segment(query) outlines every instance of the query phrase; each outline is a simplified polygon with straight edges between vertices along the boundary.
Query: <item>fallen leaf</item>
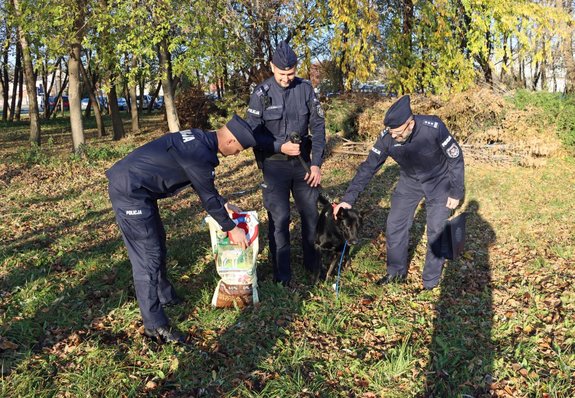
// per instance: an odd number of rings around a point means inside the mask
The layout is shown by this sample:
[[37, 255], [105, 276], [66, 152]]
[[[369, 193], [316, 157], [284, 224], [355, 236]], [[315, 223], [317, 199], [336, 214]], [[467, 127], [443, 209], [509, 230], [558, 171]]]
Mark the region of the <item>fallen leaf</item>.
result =
[[18, 345], [8, 340], [1, 340], [0, 343], [0, 350], [14, 350], [18, 348]]
[[145, 386], [145, 390], [152, 390], [157, 388], [158, 384], [155, 382], [150, 380], [150, 381], [147, 382]]

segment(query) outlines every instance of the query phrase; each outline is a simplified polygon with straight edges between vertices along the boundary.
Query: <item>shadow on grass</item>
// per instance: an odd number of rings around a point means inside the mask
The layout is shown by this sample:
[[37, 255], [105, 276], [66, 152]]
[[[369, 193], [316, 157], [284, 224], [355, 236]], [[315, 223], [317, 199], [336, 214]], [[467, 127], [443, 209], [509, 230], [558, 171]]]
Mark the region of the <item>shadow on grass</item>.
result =
[[419, 397], [453, 397], [465, 394], [475, 397], [490, 397], [489, 386], [493, 380], [494, 353], [491, 337], [493, 313], [493, 291], [490, 264], [488, 253], [489, 248], [496, 240], [494, 229], [479, 213], [479, 203], [473, 199], [466, 208], [467, 213], [466, 254], [456, 261], [449, 262], [445, 270], [441, 284], [441, 291], [436, 307], [437, 313], [434, 322], [426, 384], [427, 391]]

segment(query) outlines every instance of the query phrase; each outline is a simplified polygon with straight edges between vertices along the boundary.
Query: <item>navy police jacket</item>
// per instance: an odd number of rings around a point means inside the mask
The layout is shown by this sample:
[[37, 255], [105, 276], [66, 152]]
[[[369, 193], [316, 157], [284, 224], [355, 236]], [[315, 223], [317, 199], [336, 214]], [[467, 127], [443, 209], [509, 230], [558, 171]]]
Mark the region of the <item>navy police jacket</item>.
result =
[[184, 188], [191, 185], [200, 197], [203, 206], [208, 213], [217, 221], [224, 231], [228, 231], [236, 227], [223, 205], [227, 202], [219, 194], [214, 186], [215, 168], [219, 163], [217, 155], [218, 147], [216, 134], [198, 129], [193, 129], [172, 133], [168, 133], [138, 148], [119, 161], [106, 171], [110, 184], [116, 190], [121, 192], [130, 200], [160, 199], [174, 195]]
[[377, 171], [382, 167], [389, 155], [400, 165], [400, 178], [410, 178], [420, 183], [426, 197], [431, 198], [447, 193], [449, 197], [461, 200], [464, 194], [464, 162], [461, 148], [452, 136], [443, 122], [436, 116], [414, 115], [415, 125], [411, 134], [405, 143], [401, 144], [395, 141], [390, 134], [382, 132], [372, 148], [367, 158], [359, 167], [341, 202], [353, 204]]
[[296, 77], [288, 88], [281, 87], [272, 76], [256, 87], [250, 98], [247, 116], [247, 121], [255, 132], [257, 143], [255, 150], [263, 151], [271, 154], [280, 153], [281, 145], [288, 141], [290, 133], [297, 132], [302, 139], [302, 157], [309, 161], [309, 140], [308, 130], [311, 130], [311, 165], [321, 166], [323, 159], [323, 154], [326, 142], [324, 113], [309, 81]]

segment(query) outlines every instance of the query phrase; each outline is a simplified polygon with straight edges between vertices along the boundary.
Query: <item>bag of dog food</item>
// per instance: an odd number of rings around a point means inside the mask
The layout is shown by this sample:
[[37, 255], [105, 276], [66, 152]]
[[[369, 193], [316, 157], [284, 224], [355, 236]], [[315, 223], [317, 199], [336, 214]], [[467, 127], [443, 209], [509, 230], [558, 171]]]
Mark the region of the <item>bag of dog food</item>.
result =
[[238, 227], [244, 229], [249, 243], [248, 247], [243, 251], [239, 245], [232, 244], [229, 240], [228, 234], [222, 230], [218, 223], [208, 215], [205, 220], [209, 227], [212, 251], [214, 255], [217, 273], [221, 279], [216, 286], [212, 300], [212, 306], [219, 308], [238, 306], [242, 308], [259, 302], [257, 287], [256, 260], [259, 248], [257, 212], [253, 211], [238, 213], [233, 213], [232, 218]]

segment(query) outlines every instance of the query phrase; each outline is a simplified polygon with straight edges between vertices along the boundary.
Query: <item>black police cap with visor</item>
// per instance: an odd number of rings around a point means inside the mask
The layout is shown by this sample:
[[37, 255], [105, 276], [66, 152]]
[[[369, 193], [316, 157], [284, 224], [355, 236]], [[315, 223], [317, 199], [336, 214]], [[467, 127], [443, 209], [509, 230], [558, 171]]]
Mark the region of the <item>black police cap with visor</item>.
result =
[[225, 125], [244, 149], [252, 147], [256, 145], [256, 141], [254, 137], [253, 132], [249, 124], [237, 115], [234, 115], [230, 121]]
[[295, 53], [286, 41], [282, 40], [278, 45], [275, 50], [272, 59], [272, 63], [278, 68], [282, 70], [288, 70], [296, 66], [297, 62], [297, 56]]
[[412, 115], [412, 111], [410, 105], [410, 99], [409, 95], [405, 95], [395, 102], [388, 110], [384, 118], [384, 123], [386, 130], [390, 129], [394, 129], [399, 127], [406, 123]]

